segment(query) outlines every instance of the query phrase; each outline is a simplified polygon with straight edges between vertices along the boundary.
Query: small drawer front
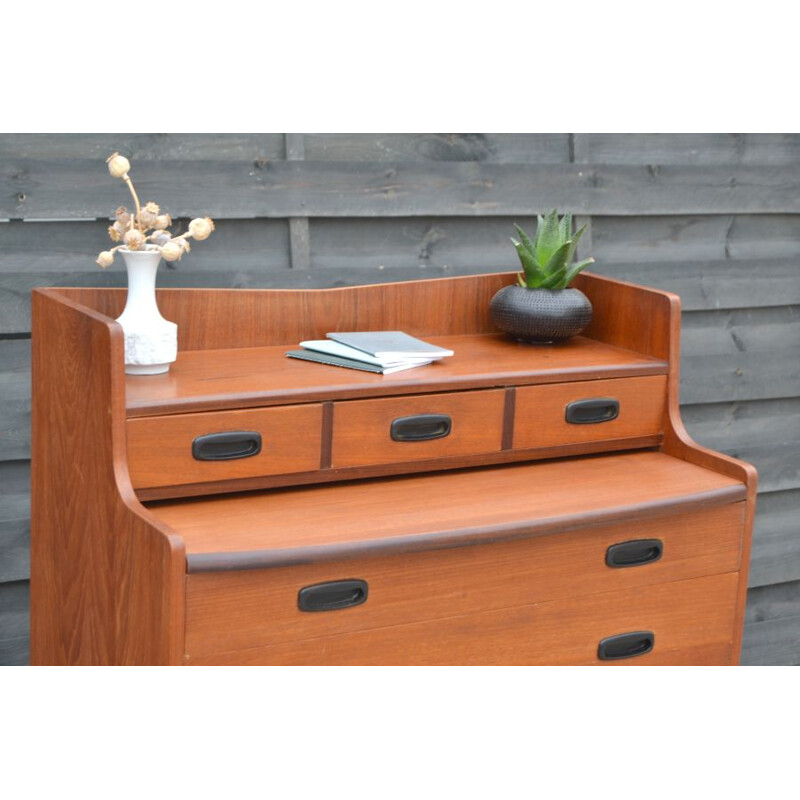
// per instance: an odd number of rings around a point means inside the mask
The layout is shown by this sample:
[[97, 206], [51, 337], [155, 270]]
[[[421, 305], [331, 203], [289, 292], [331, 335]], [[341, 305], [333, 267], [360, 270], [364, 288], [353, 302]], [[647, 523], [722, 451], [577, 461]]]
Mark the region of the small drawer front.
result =
[[320, 468], [322, 412], [321, 404], [252, 409], [132, 419], [127, 420], [128, 463], [134, 489], [209, 482], [316, 470]]
[[382, 664], [459, 665], [722, 665], [731, 663], [739, 577], [736, 572], [530, 605], [507, 608], [274, 645], [189, 659], [199, 664], [378, 665]]
[[332, 463], [333, 468], [393, 463], [494, 452], [501, 450], [505, 394], [504, 390], [486, 390], [470, 392], [341, 402], [334, 404]]
[[[744, 502], [695, 512], [532, 538], [458, 548], [272, 569], [188, 574], [186, 646], [190, 659], [273, 644], [360, 632], [388, 627], [599, 594], [735, 571], [739, 568], [744, 515]], [[623, 568], [607, 564], [608, 551], [622, 543], [650, 540], [659, 546], [623, 548]], [[342, 601], [340, 605], [308, 614], [307, 595]], [[642, 621], [638, 627], [606, 630], [601, 638], [648, 629]]]
[[666, 375], [628, 378], [523, 387], [516, 390], [513, 447], [517, 449], [534, 448], [658, 435], [662, 430], [666, 398]]

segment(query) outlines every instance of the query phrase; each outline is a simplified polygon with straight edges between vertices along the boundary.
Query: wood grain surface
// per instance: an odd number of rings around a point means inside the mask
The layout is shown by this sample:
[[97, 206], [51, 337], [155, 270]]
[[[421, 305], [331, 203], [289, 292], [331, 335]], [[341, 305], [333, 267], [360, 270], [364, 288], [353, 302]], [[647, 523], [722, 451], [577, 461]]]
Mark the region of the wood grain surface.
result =
[[[501, 389], [472, 392], [464, 392], [340, 402], [334, 404], [332, 464], [334, 468], [457, 456], [499, 451], [502, 445], [505, 392]], [[447, 436], [426, 441], [394, 441], [390, 435], [391, 424], [396, 419], [423, 414], [442, 414], [450, 417], [452, 428]]]
[[633, 453], [514, 465], [261, 492], [238, 496], [165, 502], [152, 505], [153, 513], [179, 533], [185, 542], [190, 571], [206, 568], [273, 566], [366, 555], [373, 553], [434, 549], [578, 528], [708, 506], [723, 505], [743, 498], [744, 488], [740, 482], [656, 452]]
[[[249, 410], [238, 410], [132, 419], [127, 421], [127, 442], [128, 462], [132, 484], [135, 488], [165, 486], [183, 482], [192, 483], [227, 480], [257, 476], [309, 471], [319, 468], [322, 430], [322, 404], [309, 404]], [[261, 451], [257, 455], [233, 460], [199, 461], [192, 456], [192, 443], [197, 436], [232, 431], [255, 431], [263, 437]]]
[[178, 664], [183, 650], [184, 590], [185, 559], [182, 540], [138, 504], [128, 479], [125, 458], [125, 418], [121, 328], [96, 314], [39, 289], [34, 294], [33, 374], [34, 378], [31, 549], [31, 663], [36, 665], [71, 664]]
[[[663, 428], [666, 399], [666, 376], [543, 385], [534, 387], [521, 387], [516, 390], [516, 409], [514, 429], [514, 447], [523, 448], [544, 447], [570, 443], [594, 441], [660, 434]], [[570, 424], [565, 419], [566, 406], [571, 403], [591, 398], [611, 398], [619, 402], [619, 416], [615, 419], [595, 424]]]
[[[283, 642], [333, 635], [630, 588], [738, 570], [745, 510], [741, 502], [717, 508], [626, 523], [615, 523], [586, 530], [464, 548], [265, 570], [192, 574], [188, 576], [186, 648], [190, 658]], [[347, 609], [309, 614], [298, 610], [298, 591], [305, 586], [355, 577], [368, 582], [368, 598], [365, 604]], [[605, 564], [606, 549], [613, 544], [644, 538], [662, 540], [664, 551], [659, 561], [627, 568], [610, 568]]]
[[[477, 613], [286, 643], [191, 658], [189, 664], [268, 664], [374, 665], [380, 664], [451, 665], [591, 665], [595, 664], [680, 665], [730, 664], [738, 578], [737, 572], [684, 581], [679, 581]], [[646, 655], [620, 661], [602, 662], [597, 659], [598, 642], [609, 636], [643, 630], [655, 633], [655, 648]]]

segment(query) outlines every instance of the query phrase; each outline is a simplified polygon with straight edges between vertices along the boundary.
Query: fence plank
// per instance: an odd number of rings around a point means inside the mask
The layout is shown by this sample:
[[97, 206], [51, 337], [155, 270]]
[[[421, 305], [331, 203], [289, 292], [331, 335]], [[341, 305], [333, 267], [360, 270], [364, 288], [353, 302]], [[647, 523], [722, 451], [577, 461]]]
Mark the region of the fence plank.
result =
[[592, 267], [592, 271], [618, 279], [677, 293], [684, 311], [713, 310], [784, 306], [790, 304], [800, 305], [800, 257], [793, 261], [779, 259], [769, 260], [672, 262], [634, 263], [607, 263], [602, 259]]
[[[166, 161], [141, 161], [134, 176], [143, 199], [154, 198], [175, 217], [209, 214], [218, 218], [287, 217], [419, 216], [423, 215], [484, 216], [527, 214], [555, 207], [581, 214], [606, 215], [764, 213], [800, 213], [800, 166], [768, 167], [697, 167], [669, 166], [656, 169], [634, 166], [487, 164], [475, 162], [400, 163], [296, 161], [235, 162], [205, 161], [199, 169], [196, 162]], [[102, 162], [79, 160], [61, 161], [9, 158], [0, 165], [0, 218], [104, 217], [125, 199], [124, 185], [110, 178]]]
[[742, 653], [742, 663], [750, 665], [800, 665], [800, 581], [783, 584], [756, 588], [749, 590]]
[[435, 162], [472, 161], [492, 163], [535, 164], [569, 163], [569, 134], [565, 133], [418, 133], [382, 134], [324, 133], [304, 135], [306, 156], [310, 160], [356, 162]]
[[[19, 272], [102, 272], [93, 263], [100, 251], [112, 246], [107, 234], [108, 221], [98, 220], [74, 222], [33, 222], [13, 221], [0, 224], [0, 274]], [[282, 220], [222, 220], [209, 239], [193, 246], [190, 254], [180, 261], [161, 265], [161, 273], [168, 271], [195, 273], [205, 271], [230, 271], [232, 280], [244, 262], [248, 269], [280, 270], [289, 268], [289, 234], [287, 221]], [[188, 221], [178, 219], [171, 229], [177, 235], [188, 228]], [[122, 259], [118, 258], [110, 270], [124, 270]]]
[[592, 163], [605, 164], [640, 164], [663, 165], [669, 164], [698, 165], [753, 165], [776, 166], [797, 164], [800, 159], [800, 134], [750, 133], [737, 134], [707, 133], [586, 133], [575, 134], [576, 140], [581, 139], [581, 160]]
[[29, 458], [30, 449], [30, 340], [0, 340], [0, 461]]
[[758, 496], [750, 569], [749, 586], [754, 587], [800, 580], [800, 489], [789, 491], [763, 493]]
[[30, 475], [29, 463], [25, 461], [0, 462], [0, 583], [27, 579], [30, 574], [30, 489], [29, 485]]
[[0, 665], [25, 665], [29, 663], [29, 594], [28, 581], [0, 584]]
[[0, 133], [0, 160], [16, 158], [37, 159], [94, 159], [102, 164], [111, 153], [118, 151], [136, 163], [146, 160], [241, 161], [245, 160], [284, 159], [284, 134], [280, 133], [86, 133], [74, 134]]
[[755, 215], [746, 213], [718, 214], [683, 214], [671, 216], [595, 216], [592, 221], [593, 253], [599, 264], [613, 264], [659, 262], [686, 263], [695, 261], [750, 260], [782, 259], [800, 263], [800, 227], [797, 216], [786, 214]]

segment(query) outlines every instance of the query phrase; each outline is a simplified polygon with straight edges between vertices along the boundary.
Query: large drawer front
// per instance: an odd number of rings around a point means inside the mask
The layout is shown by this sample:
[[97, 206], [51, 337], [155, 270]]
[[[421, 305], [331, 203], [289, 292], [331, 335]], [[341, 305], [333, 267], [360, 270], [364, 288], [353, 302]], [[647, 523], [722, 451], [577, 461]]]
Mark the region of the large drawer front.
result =
[[322, 415], [322, 404], [304, 405], [129, 419], [127, 425], [128, 465], [134, 488], [169, 486], [318, 470], [320, 466]]
[[[744, 519], [743, 502], [701, 511], [526, 539], [452, 549], [262, 570], [189, 574], [187, 578], [186, 652], [192, 661], [268, 645], [287, 645], [280, 658], [292, 659], [290, 642], [322, 637], [363, 634], [373, 630], [447, 618], [468, 618], [493, 611], [624, 591], [640, 587], [738, 570]], [[298, 610], [298, 592], [305, 587], [343, 580], [364, 580], [369, 590], [365, 601], [347, 608], [311, 613]], [[622, 561], [632, 564], [614, 568], [607, 564], [609, 548], [623, 544]], [[647, 547], [627, 544], [644, 540], [661, 543], [649, 554]], [[371, 655], [367, 651], [351, 656], [354, 663], [367, 662]], [[393, 663], [400, 655], [383, 653]], [[608, 629], [607, 636], [625, 631]]]
[[663, 431], [663, 419], [666, 400], [666, 376], [653, 376], [543, 385], [517, 388], [513, 443], [515, 449], [550, 447], [559, 445], [657, 435]]
[[[220, 664], [377, 665], [384, 664], [579, 665], [605, 664], [654, 665], [722, 665], [731, 663], [739, 574], [727, 574], [536, 604], [287, 643], [193, 659], [197, 663]], [[600, 643], [627, 635], [629, 656], [610, 660], [599, 660]]]
[[502, 389], [467, 392], [341, 402], [334, 404], [332, 463], [333, 468], [382, 464], [495, 452], [502, 448], [503, 421], [505, 393]]

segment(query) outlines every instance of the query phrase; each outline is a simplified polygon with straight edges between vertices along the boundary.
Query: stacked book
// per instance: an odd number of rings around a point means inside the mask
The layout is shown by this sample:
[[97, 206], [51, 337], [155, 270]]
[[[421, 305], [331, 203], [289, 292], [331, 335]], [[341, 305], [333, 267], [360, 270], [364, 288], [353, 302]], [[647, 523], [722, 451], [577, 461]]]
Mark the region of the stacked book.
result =
[[286, 356], [331, 365], [383, 374], [389, 374], [416, 367], [427, 365], [433, 362], [453, 355], [453, 351], [444, 349], [399, 331], [368, 331], [364, 332], [344, 332], [326, 333], [327, 339], [303, 341], [299, 345], [304, 349], [287, 351]]

